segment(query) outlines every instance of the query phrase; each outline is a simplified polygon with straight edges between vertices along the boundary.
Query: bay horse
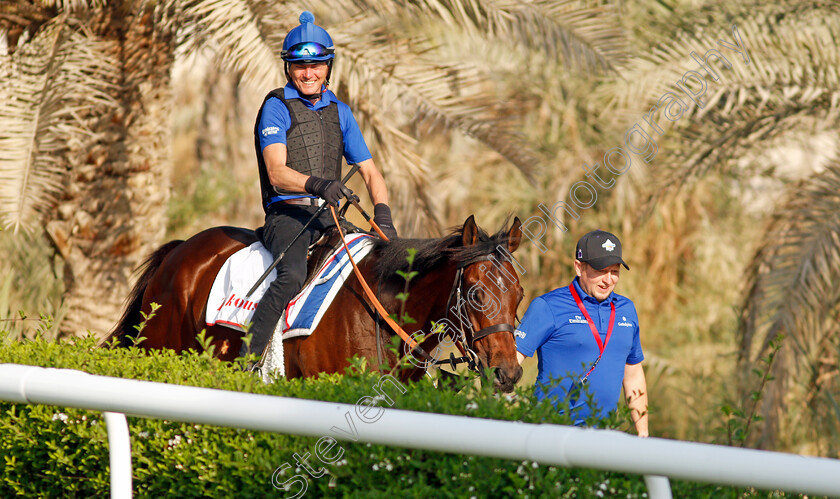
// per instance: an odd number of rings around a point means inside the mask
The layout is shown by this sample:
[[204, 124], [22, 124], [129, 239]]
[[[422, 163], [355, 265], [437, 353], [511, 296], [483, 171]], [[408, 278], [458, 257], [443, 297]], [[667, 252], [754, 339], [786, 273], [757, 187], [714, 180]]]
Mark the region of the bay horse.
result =
[[[455, 343], [462, 352], [473, 358], [479, 367], [493, 369], [495, 387], [504, 392], [511, 392], [523, 373], [517, 361], [513, 324], [523, 292], [511, 255], [521, 243], [521, 223], [517, 217], [509, 228], [490, 235], [476, 225], [472, 215], [448, 236], [436, 239], [397, 239], [392, 242], [377, 240], [371, 253], [358, 264], [360, 272], [387, 312], [401, 312], [417, 321], [402, 327], [413, 338], [427, 332], [419, 347], [425, 352], [435, 352], [446, 334], [461, 340]], [[216, 275], [229, 256], [259, 239], [255, 231], [232, 227], [213, 227], [187, 239], [168, 242], [152, 253], [141, 267], [141, 274], [130, 295], [123, 315], [103, 344], [118, 340], [120, 346], [128, 346], [137, 334], [136, 326], [144, 322], [141, 334], [145, 339], [137, 346], [144, 349], [202, 350], [197, 337], [203, 329], [220, 360], [231, 361], [239, 355], [243, 333], [220, 325], [206, 326], [205, 319], [208, 296]], [[344, 372], [353, 354], [368, 358], [368, 365], [379, 366], [384, 362], [392, 366], [399, 360], [389, 348], [393, 332], [370, 304], [354, 273], [348, 277], [312, 334], [283, 341], [286, 377], [313, 377], [321, 373]], [[424, 375], [427, 365], [416, 365], [402, 374], [403, 378], [417, 380]], [[417, 250], [410, 268], [407, 258], [409, 247]], [[418, 273], [408, 282], [398, 274], [410, 271]], [[152, 312], [151, 303], [161, 305], [151, 318], [146, 319]], [[397, 298], [407, 291], [409, 299], [402, 301]]]

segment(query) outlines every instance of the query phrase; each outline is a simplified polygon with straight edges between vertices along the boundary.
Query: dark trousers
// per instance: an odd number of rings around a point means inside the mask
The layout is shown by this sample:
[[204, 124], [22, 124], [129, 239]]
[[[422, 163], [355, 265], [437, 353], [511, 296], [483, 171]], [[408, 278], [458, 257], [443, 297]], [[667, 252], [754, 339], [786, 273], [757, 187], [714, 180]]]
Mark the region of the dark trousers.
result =
[[[289, 246], [293, 239], [318, 208], [314, 206], [287, 205], [276, 203], [270, 207], [266, 215], [262, 238], [265, 246], [271, 253], [275, 259], [286, 249], [285, 255], [276, 268], [277, 276], [271, 283], [256, 308], [249, 332], [253, 335], [250, 347], [251, 352], [260, 355], [268, 344], [276, 326], [284, 310], [293, 297], [301, 290], [307, 276], [307, 251], [309, 246], [318, 239], [325, 230], [334, 223], [328, 210], [310, 223], [306, 230]], [[243, 343], [241, 354], [245, 355], [246, 351]]]

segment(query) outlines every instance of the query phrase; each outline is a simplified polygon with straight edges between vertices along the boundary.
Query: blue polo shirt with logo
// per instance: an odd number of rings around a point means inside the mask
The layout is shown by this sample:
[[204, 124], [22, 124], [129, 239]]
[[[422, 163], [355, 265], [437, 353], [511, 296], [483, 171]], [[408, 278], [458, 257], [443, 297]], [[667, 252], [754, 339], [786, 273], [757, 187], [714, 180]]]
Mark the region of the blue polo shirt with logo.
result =
[[[538, 354], [538, 372], [535, 395], [540, 400], [549, 397], [556, 397], [557, 402], [566, 400], [574, 381], [584, 375], [599, 356], [599, 347], [584, 316], [572, 296], [567, 285], [536, 298], [529, 306], [515, 334], [518, 351], [529, 357]], [[581, 290], [577, 276], [572, 283], [599, 332], [602, 342], [606, 341], [611, 311], [610, 303], [615, 304], [616, 312], [612, 335], [599, 362], [588, 378], [585, 389], [592, 395], [593, 406], [587, 404], [589, 399], [585, 392], [574, 400], [571, 409], [576, 424], [582, 424], [584, 418], [592, 414], [602, 417], [617, 407], [624, 376], [625, 365], [639, 364], [644, 358], [640, 342], [638, 319], [635, 307], [631, 300], [614, 292], [601, 303]]]
[[[319, 110], [334, 102], [337, 103], [340, 126], [342, 132], [344, 144], [344, 156], [348, 163], [358, 163], [372, 158], [358, 125], [349, 107], [344, 103], [338, 100], [334, 93], [328, 90], [324, 90], [320, 99], [314, 104], [300, 95], [298, 91], [290, 82], [284, 88], [284, 96], [287, 100], [296, 98], [302, 100], [311, 110]], [[286, 133], [291, 125], [291, 118], [288, 109], [280, 99], [272, 97], [265, 102], [258, 127], [259, 133], [258, 137], [261, 151], [269, 144], [278, 143], [286, 144]]]

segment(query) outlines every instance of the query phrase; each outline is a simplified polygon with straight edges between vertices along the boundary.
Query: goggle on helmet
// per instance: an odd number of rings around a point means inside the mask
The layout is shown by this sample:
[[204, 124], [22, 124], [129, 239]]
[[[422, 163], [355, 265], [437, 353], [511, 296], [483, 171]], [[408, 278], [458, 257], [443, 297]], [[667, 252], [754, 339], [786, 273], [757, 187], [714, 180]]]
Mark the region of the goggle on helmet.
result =
[[329, 61], [335, 57], [332, 39], [326, 30], [314, 24], [314, 16], [310, 11], [305, 11], [299, 16], [300, 25], [292, 29], [284, 39], [281, 55], [282, 59], [287, 62], [308, 63], [312, 62]]

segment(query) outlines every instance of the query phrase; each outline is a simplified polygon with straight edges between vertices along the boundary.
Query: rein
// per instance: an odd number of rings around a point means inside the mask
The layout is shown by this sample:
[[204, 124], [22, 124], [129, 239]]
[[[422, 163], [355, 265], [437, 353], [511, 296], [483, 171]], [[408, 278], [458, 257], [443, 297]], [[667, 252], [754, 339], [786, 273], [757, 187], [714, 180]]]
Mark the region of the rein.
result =
[[[498, 332], [514, 332], [514, 325], [504, 323], [492, 325], [475, 331], [469, 320], [463, 320], [467, 317], [465, 301], [462, 297], [463, 277], [464, 271], [468, 266], [485, 261], [490, 261], [490, 255], [475, 258], [466, 262], [459, 263], [454, 281], [446, 306], [448, 312], [453, 310], [449, 308], [454, 296], [456, 300], [455, 314], [458, 318], [458, 327], [461, 338], [455, 338], [457, 347], [463, 356], [457, 358], [451, 352], [449, 359], [439, 360], [434, 359], [391, 318], [368, 285], [350, 254], [334, 208], [330, 206], [331, 213], [346, 251], [355, 273], [370, 303], [378, 313], [412, 350], [418, 352], [429, 365], [437, 366], [449, 364], [454, 371], [457, 364], [466, 363], [470, 370], [481, 373], [478, 367], [479, 361], [477, 353], [472, 349], [476, 341]], [[466, 321], [467, 330], [472, 334], [468, 337], [464, 327]], [[377, 338], [377, 349], [379, 347]]]
[[395, 322], [389, 315], [376, 297], [363, 277], [357, 265], [351, 255], [342, 231], [334, 208], [330, 205], [330, 212], [336, 224], [343, 245], [357, 277], [370, 303], [382, 316], [382, 317], [411, 349], [419, 352], [425, 361], [433, 361], [432, 357]]

